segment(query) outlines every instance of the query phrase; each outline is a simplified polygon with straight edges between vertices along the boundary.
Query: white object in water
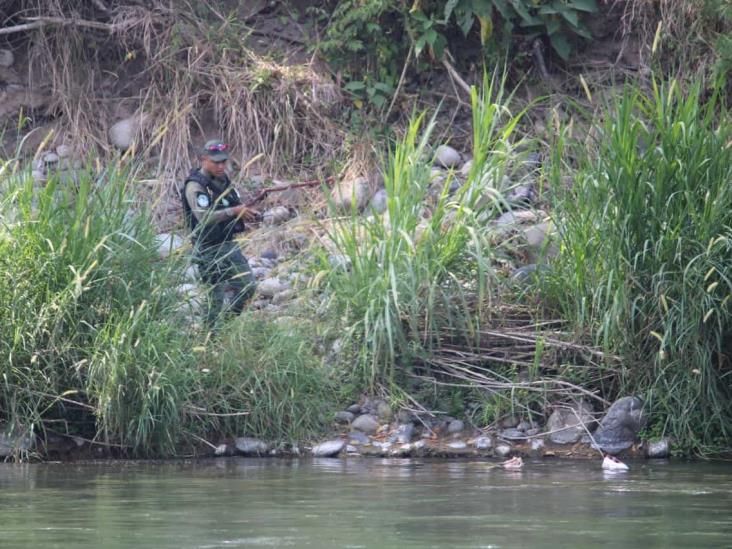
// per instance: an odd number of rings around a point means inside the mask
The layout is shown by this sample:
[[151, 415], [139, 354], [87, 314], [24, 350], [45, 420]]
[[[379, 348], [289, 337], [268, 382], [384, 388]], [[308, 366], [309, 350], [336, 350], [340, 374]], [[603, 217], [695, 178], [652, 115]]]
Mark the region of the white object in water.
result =
[[509, 460], [502, 463], [502, 467], [508, 470], [520, 470], [523, 466], [523, 461], [521, 457], [515, 456]]
[[619, 460], [613, 456], [609, 455], [605, 455], [604, 460], [603, 458], [602, 468], [606, 470], [619, 471], [628, 471], [629, 467], [624, 463]]

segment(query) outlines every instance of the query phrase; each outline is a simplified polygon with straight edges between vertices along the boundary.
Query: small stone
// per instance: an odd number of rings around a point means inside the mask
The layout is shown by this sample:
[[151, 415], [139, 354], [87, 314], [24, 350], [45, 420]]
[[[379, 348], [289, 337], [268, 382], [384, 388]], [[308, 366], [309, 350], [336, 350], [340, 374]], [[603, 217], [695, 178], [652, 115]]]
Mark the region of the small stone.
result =
[[58, 163], [60, 159], [58, 155], [56, 153], [52, 152], [48, 152], [43, 155], [43, 160], [44, 164], [48, 165], [51, 164], [56, 164]]
[[531, 428], [531, 424], [525, 420], [521, 420], [517, 426], [515, 427], [520, 431], [525, 432], [529, 429]]
[[272, 300], [272, 304], [277, 305], [284, 303], [293, 299], [297, 295], [295, 291], [291, 289], [287, 289], [278, 293], [274, 296]]
[[400, 424], [397, 428], [396, 432], [390, 437], [390, 441], [399, 443], [404, 444], [411, 442], [412, 437], [414, 433], [414, 425], [410, 423]]
[[508, 201], [516, 207], [528, 207], [536, 200], [536, 193], [531, 185], [520, 185], [511, 191], [508, 197]]
[[647, 457], [652, 459], [661, 458], [665, 458], [669, 457], [670, 453], [670, 440], [666, 438], [650, 441], [647, 444], [646, 453]]
[[350, 445], [346, 445], [346, 450], [347, 454], [357, 454], [360, 452], [359, 451], [357, 447], [349, 444]]
[[364, 414], [359, 416], [353, 421], [352, 426], [353, 429], [363, 432], [367, 434], [372, 434], [376, 432], [379, 426], [378, 422], [372, 415], [368, 414]]
[[402, 445], [392, 449], [389, 455], [396, 457], [406, 457], [411, 454], [413, 450], [413, 446], [410, 444], [402, 444]]
[[510, 454], [512, 450], [510, 446], [503, 444], [499, 444], [495, 449], [495, 454], [496, 456], [501, 458], [508, 457]]
[[418, 440], [412, 444], [412, 448], [415, 450], [420, 450], [426, 447], [426, 442], [423, 440]]
[[501, 420], [501, 425], [502, 427], [507, 429], [512, 428], [516, 428], [519, 423], [520, 423], [520, 419], [516, 416], [515, 415], [511, 415]]
[[476, 438], [473, 442], [474, 447], [479, 450], [487, 450], [492, 448], [493, 442], [490, 437], [481, 436], [481, 437]]
[[461, 167], [459, 171], [462, 176], [466, 178], [468, 177], [472, 168], [473, 164], [473, 160], [471, 159], [467, 161], [461, 166]]
[[235, 448], [241, 453], [245, 455], [258, 455], [266, 453], [268, 448], [267, 444], [259, 439], [250, 437], [240, 437], [235, 439]]
[[517, 428], [510, 428], [508, 429], [504, 429], [500, 434], [501, 437], [510, 440], [521, 440], [526, 438], [525, 433]]
[[522, 210], [513, 212], [514, 211], [505, 212], [495, 220], [495, 224], [499, 227], [506, 228], [522, 223], [533, 222], [539, 218], [535, 212], [528, 210]]
[[376, 406], [376, 413], [379, 419], [386, 421], [390, 420], [392, 416], [392, 412], [391, 408], [387, 403], [383, 401], [379, 401]]
[[341, 452], [346, 444], [343, 440], [339, 439], [332, 440], [326, 441], [317, 445], [312, 449], [312, 453], [314, 457], [331, 457], [336, 455]]
[[460, 153], [455, 149], [447, 145], [440, 145], [435, 152], [435, 163], [439, 166], [446, 168], [457, 168], [460, 164], [462, 160]]
[[531, 428], [526, 431], [526, 435], [529, 436], [535, 436], [537, 435], [542, 431], [538, 428]]
[[198, 280], [198, 269], [196, 265], [189, 265], [186, 269], [184, 273], [184, 280], [190, 281], [192, 282]]
[[368, 179], [364, 177], [357, 177], [357, 178], [338, 182], [334, 187], [331, 193], [331, 199], [335, 207], [341, 211], [350, 212], [352, 207], [359, 211], [363, 210], [368, 203], [369, 195], [369, 186]]
[[370, 204], [370, 208], [375, 212], [380, 214], [387, 210], [387, 193], [385, 189], [381, 189], [375, 193], [371, 200]]
[[120, 121], [114, 124], [109, 130], [109, 139], [114, 146], [121, 150], [126, 150], [131, 147], [134, 140], [140, 129], [143, 116], [135, 116]]
[[260, 255], [261, 258], [273, 261], [277, 260], [279, 256], [278, 255], [276, 251], [272, 250], [264, 250]]
[[184, 246], [185, 242], [182, 238], [177, 235], [166, 233], [162, 233], [155, 235], [154, 240], [158, 251], [158, 255], [162, 258], [166, 258], [177, 251]]
[[450, 434], [455, 434], [459, 433], [463, 431], [465, 427], [464, 422], [460, 420], [453, 420], [448, 424], [447, 431]]
[[335, 414], [335, 421], [339, 423], [343, 423], [347, 424], [353, 421], [354, 417], [355, 417], [353, 413], [346, 411], [340, 411]]
[[593, 414], [592, 408], [585, 400], [578, 403], [555, 409], [550, 416], [547, 422], [546, 430], [550, 432], [549, 437], [550, 441], [556, 444], [572, 444], [577, 442], [586, 432], [594, 427], [595, 421]]
[[265, 211], [262, 215], [263, 222], [265, 225], [272, 226], [281, 224], [290, 219], [291, 213], [289, 209], [283, 206], [277, 206]]
[[289, 288], [289, 284], [283, 283], [279, 279], [272, 277], [263, 280], [257, 284], [257, 290], [260, 295], [264, 297], [273, 297], [277, 294]]
[[39, 170], [33, 170], [31, 174], [32, 177], [35, 182], [40, 182], [45, 181], [45, 176], [43, 171]]
[[463, 441], [455, 441], [448, 444], [448, 447], [454, 450], [463, 450], [467, 448], [467, 444]]
[[0, 49], [0, 67], [8, 68], [12, 66], [14, 62], [14, 55], [12, 51], [8, 49]]
[[258, 279], [263, 279], [268, 277], [271, 273], [271, 269], [264, 267], [252, 267], [251, 270], [253, 276]]
[[227, 454], [228, 450], [228, 446], [225, 444], [221, 444], [215, 448], [214, 453], [215, 456], [222, 456]]
[[[358, 404], [353, 404], [351, 405], [345, 409], [349, 412], [353, 414], [361, 414], [362, 410], [360, 405]], [[336, 352], [335, 349], [335, 341], [334, 344], [334, 352]]]
[[371, 443], [371, 441], [368, 436], [361, 432], [357, 431], [351, 431], [348, 436], [348, 443], [355, 445], [367, 445]]
[[62, 144], [58, 146], [57, 145], [56, 152], [57, 156], [62, 159], [71, 157], [73, 151], [71, 147], [68, 145]]
[[537, 453], [544, 449], [545, 445], [545, 442], [543, 438], [536, 438], [531, 440], [530, 446], [532, 451]]

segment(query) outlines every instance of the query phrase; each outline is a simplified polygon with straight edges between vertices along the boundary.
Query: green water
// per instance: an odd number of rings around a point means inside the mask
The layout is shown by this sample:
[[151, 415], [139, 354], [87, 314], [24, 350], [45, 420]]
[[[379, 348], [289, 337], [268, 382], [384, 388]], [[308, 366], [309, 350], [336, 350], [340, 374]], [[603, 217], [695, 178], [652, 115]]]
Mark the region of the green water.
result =
[[485, 462], [355, 459], [325, 459], [296, 461], [233, 459], [191, 462], [109, 462], [98, 464], [64, 464], [0, 465], [0, 547], [63, 547], [86, 548], [146, 547], [165, 548], [304, 547], [330, 548], [391, 547], [732, 547], [732, 464], [636, 462], [628, 474], [604, 474], [598, 462], [530, 461], [518, 473], [490, 468]]

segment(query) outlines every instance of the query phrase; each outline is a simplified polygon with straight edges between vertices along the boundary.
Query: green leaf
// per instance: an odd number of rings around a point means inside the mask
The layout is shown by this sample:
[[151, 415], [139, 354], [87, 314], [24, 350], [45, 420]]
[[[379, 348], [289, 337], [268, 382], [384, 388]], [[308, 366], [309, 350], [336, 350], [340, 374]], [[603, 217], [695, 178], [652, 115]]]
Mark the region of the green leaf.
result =
[[576, 27], [579, 23], [577, 11], [565, 10], [561, 12], [561, 14], [569, 23]]
[[474, 22], [474, 18], [472, 12], [465, 10], [467, 11], [456, 12], [458, 19], [458, 24], [466, 37], [470, 31], [472, 27]]
[[510, 22], [512, 18], [512, 14], [510, 10], [506, 0], [494, 0], [493, 4], [496, 8], [502, 17], [505, 21]]
[[554, 19], [553, 19], [546, 21], [546, 33], [547, 35], [551, 35], [555, 33], [560, 30], [561, 26], [561, 24], [558, 20]]
[[362, 81], [352, 81], [348, 83], [343, 87], [348, 91], [353, 92], [361, 91], [365, 89], [366, 87], [365, 83]]
[[549, 36], [551, 45], [556, 52], [563, 60], [568, 61], [571, 51], [571, 47], [568, 41], [566, 36], [562, 33], [556, 33]]
[[444, 23], [447, 23], [451, 16], [455, 8], [459, 2], [459, 0], [448, 0], [445, 5], [444, 12]]
[[472, 11], [476, 16], [481, 17], [490, 17], [492, 13], [493, 3], [491, 0], [472, 0]]
[[589, 40], [593, 38], [592, 34], [586, 26], [580, 22], [577, 26], [570, 26], [571, 30], [577, 35]]
[[598, 8], [595, 0], [570, 0], [568, 5], [576, 10], [594, 13], [598, 11]]

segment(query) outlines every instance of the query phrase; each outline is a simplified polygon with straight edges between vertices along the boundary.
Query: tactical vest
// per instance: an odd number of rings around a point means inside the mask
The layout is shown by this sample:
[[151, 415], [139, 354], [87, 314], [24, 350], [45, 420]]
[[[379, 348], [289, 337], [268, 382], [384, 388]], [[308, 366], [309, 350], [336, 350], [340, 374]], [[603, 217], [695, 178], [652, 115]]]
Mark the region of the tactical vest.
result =
[[193, 181], [199, 184], [207, 192], [211, 210], [221, 210], [242, 204], [238, 194], [232, 186], [228, 177], [224, 174], [224, 186], [222, 190], [198, 169], [193, 169], [186, 179], [180, 193], [187, 222], [191, 231], [191, 237], [193, 244], [205, 247], [214, 246], [233, 239], [235, 235], [245, 230], [244, 222], [240, 219], [232, 219], [224, 222], [204, 224], [200, 222], [193, 213], [185, 195], [185, 189], [188, 182]]

